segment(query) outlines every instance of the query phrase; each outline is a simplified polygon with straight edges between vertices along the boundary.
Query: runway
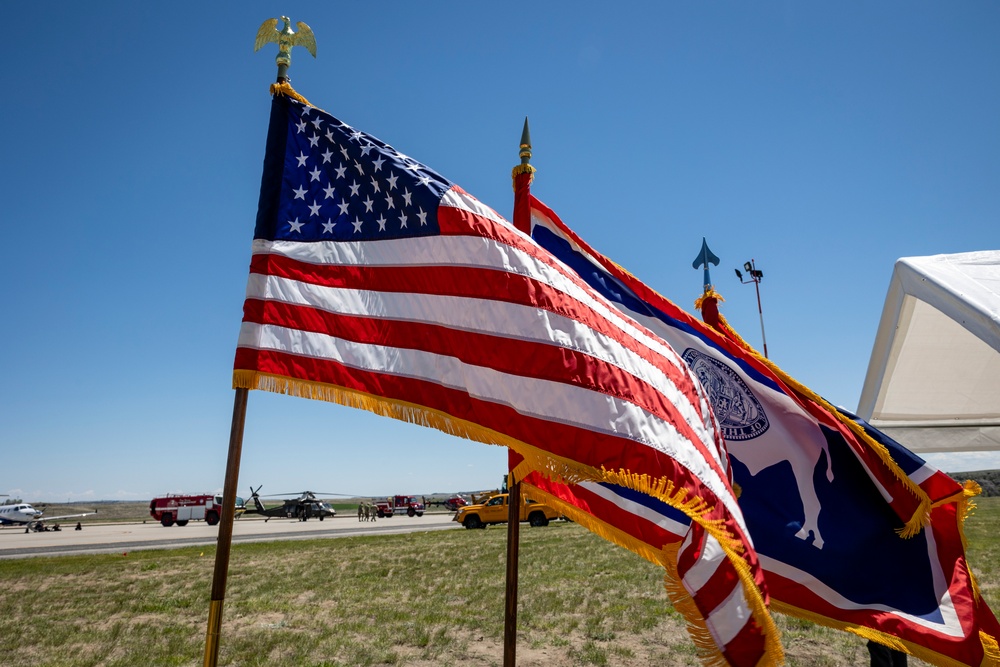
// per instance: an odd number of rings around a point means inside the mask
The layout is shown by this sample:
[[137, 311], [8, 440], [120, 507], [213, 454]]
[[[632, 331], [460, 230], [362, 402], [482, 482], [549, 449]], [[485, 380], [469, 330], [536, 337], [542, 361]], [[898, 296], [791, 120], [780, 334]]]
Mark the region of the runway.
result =
[[[152, 521], [146, 523], [83, 524], [83, 530], [75, 531], [71, 522], [59, 532], [25, 533], [23, 527], [11, 526], [0, 529], [0, 559], [79, 554], [117, 553], [147, 549], [157, 549], [216, 544], [219, 526], [212, 527], [201, 521], [194, 521], [183, 527], [173, 526], [166, 528]], [[421, 517], [396, 517], [369, 522], [359, 522], [355, 515], [303, 522], [286, 519], [272, 519], [266, 522], [256, 517], [243, 517], [234, 522], [233, 543], [330, 538], [364, 535], [386, 535], [462, 528], [452, 520], [453, 513], [429, 513]]]

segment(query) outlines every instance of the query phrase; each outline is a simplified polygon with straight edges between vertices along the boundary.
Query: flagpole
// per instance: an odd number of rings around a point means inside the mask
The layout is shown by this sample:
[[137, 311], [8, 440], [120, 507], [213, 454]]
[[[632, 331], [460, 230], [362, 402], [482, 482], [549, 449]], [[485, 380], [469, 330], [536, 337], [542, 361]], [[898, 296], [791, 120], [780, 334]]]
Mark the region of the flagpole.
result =
[[516, 652], [517, 632], [516, 628], [518, 593], [520, 489], [520, 481], [514, 481], [513, 476], [508, 474], [508, 519], [504, 630], [504, 648], [503, 667], [516, 667]]
[[223, 505], [218, 536], [204, 657], [204, 667], [216, 667], [218, 660], [220, 632], [230, 556], [240, 462], [249, 391], [245, 388], [235, 389], [235, 396], [223, 495]]
[[[513, 470], [508, 464], [508, 522], [504, 630], [504, 646], [503, 667], [515, 667], [516, 661], [518, 584], [520, 504], [521, 506], [520, 480], [514, 480]], [[531, 156], [531, 146], [528, 119], [525, 118], [519, 150], [520, 164], [514, 168], [512, 175], [514, 181], [515, 197], [513, 218], [515, 227], [530, 235], [530, 224], [528, 204], [529, 187], [534, 169], [529, 163]]]
[[[220, 519], [204, 655], [204, 667], [216, 667], [218, 660], [223, 607], [226, 589], [235, 515], [235, 507], [249, 390], [245, 388], [237, 388], [235, 392], [233, 413], [224, 485], [222, 514]], [[308, 25], [301, 22], [297, 23], [298, 32], [291, 31], [290, 18], [282, 16], [283, 27], [278, 29], [278, 19], [269, 19], [260, 26], [256, 37], [254, 51], [259, 50], [264, 44], [272, 42], [278, 44], [279, 51], [276, 57], [277, 71], [276, 84], [284, 84], [289, 82], [290, 50], [297, 45], [305, 47], [314, 58], [316, 54], [315, 37]]]

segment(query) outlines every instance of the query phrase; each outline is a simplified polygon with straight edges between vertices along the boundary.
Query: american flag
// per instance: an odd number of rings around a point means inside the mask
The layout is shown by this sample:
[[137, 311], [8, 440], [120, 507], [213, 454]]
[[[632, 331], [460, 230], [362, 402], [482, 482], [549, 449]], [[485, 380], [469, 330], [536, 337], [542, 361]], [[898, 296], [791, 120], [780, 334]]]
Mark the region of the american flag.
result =
[[[712, 537], [739, 571], [749, 605], [743, 621], [774, 637], [758, 564], [730, 484], [726, 455], [704, 390], [672, 349], [610, 304], [568, 268], [493, 211], [432, 170], [377, 139], [287, 95], [274, 96], [246, 301], [234, 367], [234, 386], [280, 392], [338, 402], [518, 451], [535, 468], [564, 481], [611, 481], [675, 505]], [[770, 664], [781, 658], [769, 653], [731, 664]]]
[[[681, 354], [706, 385], [727, 443], [734, 479], [741, 490], [740, 503], [762, 564], [773, 609], [881, 642], [937, 665], [1000, 665], [997, 620], [976, 588], [965, 555], [961, 528], [970, 492], [849, 412], [831, 407], [780, 370], [764, 362], [733, 331], [725, 335], [696, 320], [584, 242], [544, 204], [532, 197], [529, 207], [531, 235], [619, 307], [658, 334]], [[590, 482], [570, 487], [531, 474], [524, 481], [540, 489], [538, 496], [559, 505], [579, 520], [613, 527], [617, 542], [648, 558], [657, 554], [648, 547], [685, 539], [688, 520], [671, 508], [612, 484]], [[908, 530], [915, 522], [921, 531]]]

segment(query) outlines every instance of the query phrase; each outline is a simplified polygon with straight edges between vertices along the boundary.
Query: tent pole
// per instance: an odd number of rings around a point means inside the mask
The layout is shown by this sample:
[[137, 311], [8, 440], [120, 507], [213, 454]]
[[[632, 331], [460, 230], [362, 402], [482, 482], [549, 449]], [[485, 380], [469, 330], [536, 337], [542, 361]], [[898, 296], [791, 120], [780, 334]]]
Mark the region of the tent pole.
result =
[[234, 405], [223, 496], [223, 505], [218, 536], [204, 657], [204, 667], [217, 667], [223, 603], [225, 595], [233, 529], [241, 453], [249, 390], [245, 388], [235, 389]]

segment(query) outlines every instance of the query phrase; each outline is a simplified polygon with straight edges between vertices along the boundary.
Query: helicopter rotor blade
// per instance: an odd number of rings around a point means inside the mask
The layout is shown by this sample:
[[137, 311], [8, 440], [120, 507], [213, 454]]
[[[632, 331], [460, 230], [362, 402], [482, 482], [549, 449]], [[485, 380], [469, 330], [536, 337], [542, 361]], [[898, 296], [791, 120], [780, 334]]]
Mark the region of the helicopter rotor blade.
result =
[[315, 498], [332, 496], [351, 497], [361, 497], [356, 494], [348, 494], [327, 492], [301, 491], [299, 492], [293, 492], [273, 494], [266, 495], [261, 497], [295, 496], [302, 497], [311, 497]]

